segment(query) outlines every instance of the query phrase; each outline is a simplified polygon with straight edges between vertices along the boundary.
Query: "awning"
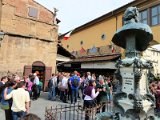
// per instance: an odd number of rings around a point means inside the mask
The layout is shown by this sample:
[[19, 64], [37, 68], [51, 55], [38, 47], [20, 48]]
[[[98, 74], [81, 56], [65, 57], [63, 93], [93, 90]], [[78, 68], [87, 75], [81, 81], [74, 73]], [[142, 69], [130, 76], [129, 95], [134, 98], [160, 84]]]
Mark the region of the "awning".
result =
[[115, 66], [115, 62], [111, 61], [102, 61], [100, 62], [93, 62], [81, 63], [81, 68], [84, 69], [117, 69]]
[[67, 57], [57, 54], [56, 61], [68, 62], [72, 60], [68, 57]]
[[83, 57], [74, 59], [71, 61], [72, 63], [75, 62], [88, 62], [99, 61], [103, 61], [114, 60], [115, 58], [115, 60], [121, 57], [121, 55], [119, 54], [112, 54], [114, 55], [101, 56], [97, 56], [87, 57]]

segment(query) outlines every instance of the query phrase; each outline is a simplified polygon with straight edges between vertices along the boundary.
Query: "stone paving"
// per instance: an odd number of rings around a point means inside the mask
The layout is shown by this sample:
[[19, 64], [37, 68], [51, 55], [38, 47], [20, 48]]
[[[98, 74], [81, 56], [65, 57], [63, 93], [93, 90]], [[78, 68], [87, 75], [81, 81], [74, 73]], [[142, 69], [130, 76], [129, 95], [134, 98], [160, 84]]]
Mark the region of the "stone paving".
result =
[[[48, 107], [50, 108], [51, 106], [55, 107], [57, 105], [71, 104], [69, 103], [71, 102], [67, 103], [62, 103], [62, 102], [58, 100], [59, 101], [51, 101], [47, 100], [47, 93], [46, 92], [42, 92], [42, 93], [39, 99], [35, 101], [31, 100], [31, 104], [30, 113], [33, 113], [37, 115], [43, 120], [45, 120], [45, 108]], [[0, 120], [5, 120], [5, 115], [3, 110], [1, 108], [0, 110]]]

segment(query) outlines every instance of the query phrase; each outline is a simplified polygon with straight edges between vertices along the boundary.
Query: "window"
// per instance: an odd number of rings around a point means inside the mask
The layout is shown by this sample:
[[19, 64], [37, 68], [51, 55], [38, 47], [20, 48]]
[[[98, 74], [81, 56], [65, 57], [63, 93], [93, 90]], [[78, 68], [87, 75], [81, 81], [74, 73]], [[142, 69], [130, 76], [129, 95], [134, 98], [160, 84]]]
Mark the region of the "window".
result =
[[106, 39], [106, 35], [104, 34], [102, 34], [101, 37], [102, 40], [105, 40]]
[[156, 25], [160, 23], [160, 5], [156, 6], [151, 8], [151, 25]]
[[83, 45], [83, 41], [81, 41], [80, 44]]
[[37, 18], [38, 16], [38, 9], [33, 7], [29, 7], [28, 17], [29, 16], [30, 17]]
[[148, 11], [146, 10], [142, 11], [140, 13], [140, 22], [146, 24], [148, 24]]

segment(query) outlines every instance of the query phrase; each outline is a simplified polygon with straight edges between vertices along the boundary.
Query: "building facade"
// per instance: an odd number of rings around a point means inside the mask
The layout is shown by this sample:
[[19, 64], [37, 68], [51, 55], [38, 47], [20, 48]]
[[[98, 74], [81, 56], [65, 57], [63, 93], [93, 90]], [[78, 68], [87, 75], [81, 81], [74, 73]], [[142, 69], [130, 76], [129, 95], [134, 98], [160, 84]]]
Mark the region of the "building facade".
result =
[[45, 87], [47, 84], [47, 80], [51, 77], [51, 73], [55, 71], [56, 61], [57, 50], [58, 30], [58, 25], [54, 22], [56, 18], [55, 19], [55, 14], [33, 0], [1, 0], [0, 3], [0, 76], [6, 75], [8, 73], [16, 73], [21, 76], [26, 75], [28, 75], [38, 70], [40, 74], [40, 78], [43, 82]]
[[[153, 34], [153, 40], [150, 45], [151, 46], [155, 44], [160, 43], [160, 36], [159, 32], [160, 26], [160, 1], [158, 0], [136, 0], [123, 6], [106, 14], [87, 23], [74, 29], [71, 34], [69, 39], [64, 41], [64, 37], [68, 32], [60, 36], [59, 39], [61, 42], [62, 46], [68, 50], [72, 53], [78, 58], [76, 59], [83, 58], [92, 57], [92, 59], [96, 58], [98, 56], [113, 56], [116, 54], [121, 54], [122, 59], [125, 55], [124, 54], [124, 50], [114, 45], [111, 41], [116, 31], [123, 26], [123, 15], [126, 9], [131, 6], [135, 6], [139, 8], [140, 14], [140, 22], [147, 24], [151, 27]], [[97, 52], [91, 52], [93, 48], [97, 48]], [[105, 63], [106, 62], [110, 62], [111, 60], [106, 59]], [[92, 61], [93, 60], [89, 61], [92, 62]], [[111, 69], [113, 68], [114, 70], [113, 66]]]
[[160, 36], [159, 32], [160, 26], [159, 27], [160, 21], [160, 10], [159, 12], [160, 6], [160, 1], [158, 0], [136, 0], [123, 6], [106, 14], [87, 23], [74, 29], [69, 39], [67, 40], [63, 40], [63, 37], [66, 33], [60, 36], [59, 39], [62, 43], [62, 46], [71, 52], [73, 51], [77, 51], [81, 50], [82, 46], [85, 49], [91, 49], [93, 46], [98, 47], [112, 45], [111, 41], [115, 32], [120, 28], [123, 26], [123, 16], [124, 12], [127, 8], [131, 6], [137, 6], [135, 7], [139, 8], [140, 14], [140, 22], [150, 25], [151, 28], [153, 33], [154, 39], [154, 41], [160, 43]]
[[144, 52], [143, 53], [143, 58], [147, 60], [150, 60], [152, 62], [153, 66], [153, 73], [155, 77], [159, 77], [160, 79], [160, 51], [154, 48], [151, 47], [149, 48]]

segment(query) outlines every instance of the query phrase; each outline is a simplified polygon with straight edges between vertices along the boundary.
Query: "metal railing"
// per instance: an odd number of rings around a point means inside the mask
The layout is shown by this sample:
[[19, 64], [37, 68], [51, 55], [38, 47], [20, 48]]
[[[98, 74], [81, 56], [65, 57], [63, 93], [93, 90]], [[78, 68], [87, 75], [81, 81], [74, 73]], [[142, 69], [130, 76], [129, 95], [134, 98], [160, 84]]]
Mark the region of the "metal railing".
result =
[[96, 107], [92, 107], [84, 108], [82, 104], [83, 103], [78, 102], [77, 104], [69, 104], [59, 105], [55, 107], [46, 108], [45, 111], [45, 120], [85, 120], [86, 115], [87, 116], [91, 119], [88, 120], [94, 120], [96, 119], [96, 115], [100, 110], [101, 112], [101, 110], [104, 105], [106, 106], [105, 111], [108, 112], [112, 112], [112, 107], [113, 107], [112, 103], [108, 103], [101, 105], [101, 104], [94, 106]]

